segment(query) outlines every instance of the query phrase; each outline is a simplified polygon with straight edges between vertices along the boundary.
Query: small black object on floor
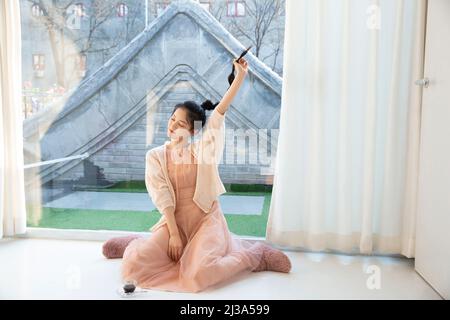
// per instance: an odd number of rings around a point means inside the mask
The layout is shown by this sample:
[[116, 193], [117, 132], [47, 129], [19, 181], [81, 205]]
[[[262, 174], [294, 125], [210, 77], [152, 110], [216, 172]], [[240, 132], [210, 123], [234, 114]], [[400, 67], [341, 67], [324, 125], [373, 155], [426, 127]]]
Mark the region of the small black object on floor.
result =
[[136, 287], [134, 284], [128, 283], [126, 284], [125, 284], [123, 288], [125, 293], [133, 293], [135, 291]]

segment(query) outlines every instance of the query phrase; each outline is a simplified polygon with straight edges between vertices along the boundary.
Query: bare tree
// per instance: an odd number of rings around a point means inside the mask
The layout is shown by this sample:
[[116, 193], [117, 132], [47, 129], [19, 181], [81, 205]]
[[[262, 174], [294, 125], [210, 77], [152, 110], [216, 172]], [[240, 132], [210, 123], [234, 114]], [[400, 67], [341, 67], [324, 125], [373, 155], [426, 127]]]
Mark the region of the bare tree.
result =
[[222, 6], [218, 6], [214, 4], [211, 4], [210, 11], [210, 12], [216, 19], [217, 20], [222, 23], [223, 18], [226, 12], [226, 7], [221, 5]]
[[[116, 37], [110, 42], [105, 43], [101, 30], [103, 24], [113, 17], [116, 9], [113, 1], [97, 0], [91, 0], [90, 14], [80, 11], [75, 0], [28, 0], [31, 5], [38, 5], [42, 13], [40, 19], [48, 33], [55, 68], [57, 83], [59, 86], [66, 87], [67, 81], [65, 69], [66, 63], [66, 59], [71, 57], [73, 53], [66, 54], [65, 49], [65, 41], [68, 40], [78, 46], [79, 50], [77, 54], [85, 54], [108, 50], [118, 45], [118, 41]], [[71, 14], [70, 11], [83, 23], [89, 23], [89, 29], [85, 32], [75, 32], [68, 20]]]
[[[136, 24], [140, 22], [136, 19], [139, 17], [139, 12], [145, 12], [145, 6], [143, 3], [139, 2], [139, 3], [135, 5], [131, 10], [130, 8], [130, 13], [127, 17], [126, 24], [126, 39], [127, 43], [131, 41], [137, 34], [140, 30], [138, 31], [133, 31], [140, 29], [136, 27]], [[144, 29], [145, 27], [145, 22], [143, 25]], [[132, 33], [136, 32], [136, 34]]]
[[280, 27], [275, 27], [273, 30], [275, 34], [273, 44], [272, 42], [271, 50], [272, 48], [271, 53], [261, 58], [262, 61], [266, 61], [273, 56], [272, 61], [272, 67], [271, 65], [272, 70], [276, 71], [281, 77], [282, 73], [282, 65], [279, 69], [277, 66], [278, 59], [280, 55], [282, 52], [282, 44], [284, 41], [284, 28]]
[[[75, 40], [76, 43], [80, 43], [80, 53], [84, 54], [98, 52], [110, 49], [118, 45], [118, 41], [114, 41], [110, 44], [100, 46], [98, 45], [102, 42], [98, 40], [104, 40], [105, 34], [101, 32], [101, 28], [108, 20], [112, 19], [115, 15], [115, 6], [111, 2], [113, 1], [97, 0], [92, 0], [91, 7], [91, 14], [87, 17], [89, 21], [89, 30], [87, 31], [87, 35], [84, 35]], [[114, 37], [113, 40], [118, 38]]]
[[[272, 67], [275, 71], [278, 57], [281, 51], [281, 47], [283, 40], [283, 31], [279, 24], [280, 15], [284, 12], [284, 0], [247, 0], [245, 3], [245, 20], [240, 17], [230, 17], [230, 32], [239, 38], [248, 40], [248, 44], [252, 44], [254, 49], [251, 51], [265, 63], [269, 58], [273, 58]], [[267, 55], [261, 57], [263, 47], [272, 51]], [[213, 11], [213, 14], [220, 22], [221, 16], [217, 16], [217, 11]]]

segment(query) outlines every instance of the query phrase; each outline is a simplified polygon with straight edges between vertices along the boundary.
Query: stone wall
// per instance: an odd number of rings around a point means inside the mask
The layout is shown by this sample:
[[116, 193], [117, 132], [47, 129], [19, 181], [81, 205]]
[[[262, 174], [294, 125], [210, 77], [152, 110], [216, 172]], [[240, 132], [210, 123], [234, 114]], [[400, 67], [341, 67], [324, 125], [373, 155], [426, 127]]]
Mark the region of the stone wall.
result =
[[[202, 101], [203, 97], [193, 94], [193, 88], [186, 82], [179, 82], [163, 99], [157, 108], [156, 116], [152, 119], [158, 122], [152, 133], [148, 131], [153, 125], [147, 125], [148, 117], [143, 117], [123, 134], [98, 152], [89, 158], [94, 164], [103, 169], [106, 179], [113, 181], [144, 180], [145, 160], [145, 154], [148, 148], [163, 144], [166, 140], [167, 121], [175, 104], [187, 100]], [[245, 143], [245, 136], [233, 137], [233, 130], [238, 128], [226, 119], [227, 137], [226, 146], [222, 160], [223, 163], [218, 167], [223, 183], [264, 184], [272, 184], [273, 174], [261, 174], [261, 165], [236, 164], [239, 147]], [[83, 168], [81, 164], [61, 176], [56, 180], [74, 180], [83, 176]], [[247, 151], [247, 158], [257, 156], [255, 150], [251, 152]], [[235, 156], [234, 161], [229, 161], [231, 155]], [[270, 143], [267, 150], [270, 151]]]
[[[229, 87], [227, 78], [232, 66], [231, 61], [244, 47], [216, 20], [204, 10], [189, 3], [182, 3], [171, 6], [147, 28], [102, 67], [86, 79], [62, 102], [46, 112], [24, 121], [25, 149], [26, 158], [36, 158], [42, 161], [86, 153], [90, 154], [89, 159], [104, 170], [106, 180], [144, 180], [145, 153], [149, 149], [166, 141], [166, 127], [169, 115], [175, 104], [188, 100], [193, 100], [199, 103], [207, 99], [215, 102], [221, 99]], [[277, 130], [281, 101], [281, 78], [250, 53], [247, 57], [250, 67], [249, 74], [227, 113], [226, 130], [239, 129], [255, 134], [259, 129]], [[271, 183], [272, 177], [264, 172], [268, 170], [268, 164], [247, 164], [225, 163], [219, 167], [224, 183]], [[81, 159], [42, 167], [37, 178], [43, 183], [53, 180], [77, 179], [83, 172]], [[272, 139], [271, 149], [276, 147], [276, 139]], [[237, 151], [242, 152], [242, 147], [236, 142]], [[40, 141], [39, 151], [34, 141]], [[225, 154], [231, 152], [227, 145]], [[27, 163], [36, 162], [28, 159]]]

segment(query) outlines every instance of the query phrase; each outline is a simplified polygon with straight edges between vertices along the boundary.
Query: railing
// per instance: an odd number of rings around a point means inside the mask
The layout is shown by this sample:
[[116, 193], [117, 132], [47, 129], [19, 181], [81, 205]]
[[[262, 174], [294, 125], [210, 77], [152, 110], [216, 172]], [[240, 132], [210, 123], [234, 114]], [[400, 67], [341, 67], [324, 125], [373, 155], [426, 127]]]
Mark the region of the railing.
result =
[[55, 159], [41, 162], [38, 162], [30, 164], [24, 165], [24, 169], [25, 169], [42, 166], [60, 162], [68, 161], [81, 158], [82, 159], [89, 157], [89, 154], [88, 153], [84, 153], [84, 154], [73, 156], [62, 158]]

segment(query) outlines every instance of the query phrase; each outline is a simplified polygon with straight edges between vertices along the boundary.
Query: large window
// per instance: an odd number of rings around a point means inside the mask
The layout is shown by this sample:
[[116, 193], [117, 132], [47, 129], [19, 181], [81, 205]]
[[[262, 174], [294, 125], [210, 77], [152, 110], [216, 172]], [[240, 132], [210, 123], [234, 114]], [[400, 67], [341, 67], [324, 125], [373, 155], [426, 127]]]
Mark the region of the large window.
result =
[[[244, 1], [202, 1], [197, 2], [211, 14], [198, 11], [212, 29], [198, 27], [197, 21], [178, 14], [143, 44], [146, 19], [159, 19], [171, 1], [65, 0], [41, 1], [19, 0], [22, 8], [22, 44], [23, 112], [25, 137], [24, 146], [28, 226], [33, 227], [98, 230], [148, 231], [161, 216], [152, 202], [145, 185], [145, 157], [147, 150], [167, 142], [167, 124], [172, 110], [176, 103], [188, 100], [202, 102], [207, 99], [218, 100], [231, 68], [231, 53], [228, 45], [229, 35], [225, 31], [220, 42], [208, 34], [224, 27], [245, 47], [252, 42], [242, 36], [226, 22], [242, 22], [246, 28], [256, 29], [249, 9], [246, 16]], [[275, 143], [277, 115], [280, 96], [277, 87], [268, 88], [267, 83], [277, 83], [280, 79], [261, 79], [252, 75], [247, 78], [242, 94], [246, 101], [245, 105], [234, 104], [234, 117], [227, 117], [227, 141], [233, 142], [226, 149], [219, 171], [227, 192], [219, 198], [231, 231], [239, 235], [264, 236], [271, 199], [271, 188], [273, 181], [272, 147]], [[259, 132], [268, 123], [272, 123], [267, 136], [258, 143], [266, 143], [268, 156], [249, 146]], [[223, 19], [223, 26], [215, 25], [221, 19], [216, 14], [223, 16], [226, 12], [244, 19]], [[261, 55], [259, 68], [270, 68], [275, 64], [263, 61]], [[264, 56], [270, 56], [270, 46], [262, 46], [260, 50]], [[276, 39], [267, 38], [267, 44], [280, 47]], [[156, 15], [146, 15], [145, 8]], [[274, 28], [283, 27], [282, 20]], [[195, 10], [199, 10], [198, 4], [192, 3]], [[268, 161], [262, 163], [262, 156]], [[152, 21], [147, 21], [150, 29]]]

